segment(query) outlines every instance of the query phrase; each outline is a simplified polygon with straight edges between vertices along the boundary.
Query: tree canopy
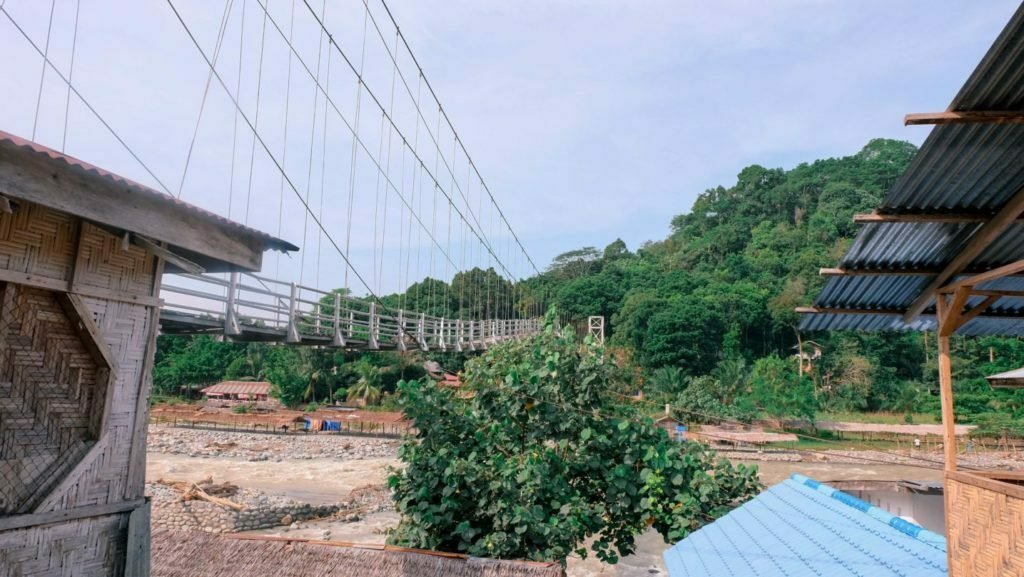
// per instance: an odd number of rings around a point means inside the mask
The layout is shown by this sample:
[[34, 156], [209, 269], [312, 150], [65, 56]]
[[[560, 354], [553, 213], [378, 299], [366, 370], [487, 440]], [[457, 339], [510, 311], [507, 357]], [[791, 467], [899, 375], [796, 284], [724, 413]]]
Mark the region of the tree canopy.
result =
[[615, 393], [630, 388], [632, 372], [618, 366], [590, 340], [582, 349], [571, 331], [559, 333], [550, 324], [542, 336], [495, 347], [466, 365], [462, 386], [473, 394], [469, 400], [429, 380], [402, 382], [402, 406], [415, 425], [416, 435], [403, 441], [399, 455], [406, 466], [389, 478], [401, 520], [389, 541], [404, 546], [462, 552], [478, 556], [563, 561], [571, 553], [587, 555], [583, 542], [593, 537], [590, 548], [603, 561], [612, 562], [634, 550], [634, 538], [651, 525], [673, 542], [723, 514], [759, 490], [754, 469], [720, 459], [700, 444], [676, 442]]

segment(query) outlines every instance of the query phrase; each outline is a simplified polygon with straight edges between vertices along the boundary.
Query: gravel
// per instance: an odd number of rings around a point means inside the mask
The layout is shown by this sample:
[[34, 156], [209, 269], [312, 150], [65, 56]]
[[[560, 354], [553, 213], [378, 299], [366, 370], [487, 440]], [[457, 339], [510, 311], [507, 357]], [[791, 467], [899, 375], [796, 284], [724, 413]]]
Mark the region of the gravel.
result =
[[326, 458], [344, 460], [395, 457], [399, 443], [397, 440], [322, 434], [299, 434], [279, 435], [186, 429], [163, 426], [149, 426], [148, 451], [158, 453], [178, 454], [193, 457], [217, 457], [240, 458], [250, 461], [275, 461]]

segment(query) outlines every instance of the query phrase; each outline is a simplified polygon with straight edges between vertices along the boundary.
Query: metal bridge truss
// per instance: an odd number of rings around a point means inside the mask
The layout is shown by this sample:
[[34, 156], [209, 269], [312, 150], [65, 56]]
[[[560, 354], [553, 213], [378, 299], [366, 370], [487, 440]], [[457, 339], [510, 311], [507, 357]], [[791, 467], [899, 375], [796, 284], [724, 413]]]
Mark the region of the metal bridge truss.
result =
[[250, 274], [232, 273], [227, 280], [213, 276], [185, 274], [166, 275], [161, 293], [164, 302], [160, 317], [162, 334], [221, 334], [232, 340], [246, 342], [278, 342], [362, 350], [405, 350], [476, 351], [506, 340], [525, 337], [540, 332], [543, 322], [538, 319], [510, 319], [472, 320], [449, 319], [401, 310], [386, 309], [375, 301], [352, 297]]

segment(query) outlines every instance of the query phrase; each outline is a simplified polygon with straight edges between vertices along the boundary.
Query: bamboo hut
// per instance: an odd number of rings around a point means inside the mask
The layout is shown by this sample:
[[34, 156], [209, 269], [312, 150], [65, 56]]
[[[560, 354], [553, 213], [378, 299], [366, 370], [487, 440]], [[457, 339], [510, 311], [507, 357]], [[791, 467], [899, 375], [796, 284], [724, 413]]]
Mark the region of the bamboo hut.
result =
[[210, 271], [259, 270], [265, 249], [296, 250], [293, 246], [37, 144], [0, 131], [0, 575], [148, 576], [149, 572], [149, 507], [144, 498], [145, 448], [149, 395], [159, 317], [161, 276], [166, 271]]
[[191, 577], [202, 574], [224, 577], [308, 577], [316, 575], [346, 574], [368, 577], [563, 577], [561, 564], [553, 563], [483, 559], [463, 555], [376, 545], [361, 545], [342, 542], [316, 541], [279, 537], [232, 535], [220, 536], [198, 532], [179, 532], [159, 530], [153, 533], [153, 577]]

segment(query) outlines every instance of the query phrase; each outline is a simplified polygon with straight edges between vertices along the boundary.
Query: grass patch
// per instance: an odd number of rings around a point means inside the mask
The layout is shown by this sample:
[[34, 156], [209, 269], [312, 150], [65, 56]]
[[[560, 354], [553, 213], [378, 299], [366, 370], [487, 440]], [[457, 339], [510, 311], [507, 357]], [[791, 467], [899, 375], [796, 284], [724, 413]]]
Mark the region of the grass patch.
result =
[[[817, 420], [824, 421], [852, 422], [878, 424], [906, 424], [903, 413], [878, 412], [874, 413], [846, 412], [832, 412], [828, 413], [822, 412], [817, 415]], [[934, 414], [930, 413], [915, 413], [913, 416], [913, 424], [937, 424], [939, 423]]]

